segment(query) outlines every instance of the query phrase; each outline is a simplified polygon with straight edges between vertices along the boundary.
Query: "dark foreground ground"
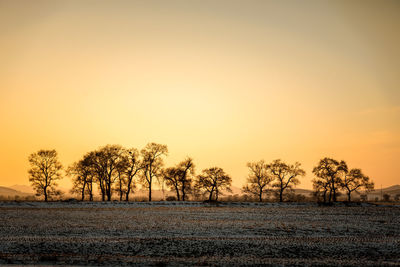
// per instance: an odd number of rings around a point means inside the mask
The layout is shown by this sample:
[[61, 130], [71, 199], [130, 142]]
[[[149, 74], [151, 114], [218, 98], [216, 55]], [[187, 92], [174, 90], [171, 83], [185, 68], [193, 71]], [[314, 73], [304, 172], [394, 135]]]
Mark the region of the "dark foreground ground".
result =
[[183, 266], [192, 265], [200, 266], [217, 265], [310, 265], [353, 266], [400, 265], [400, 207], [364, 205], [351, 207], [341, 205], [332, 207], [319, 207], [315, 204], [278, 204], [234, 203], [224, 204], [218, 207], [194, 202], [183, 204], [175, 202], [159, 203], [59, 203], [0, 203], [0, 264], [125, 265]]

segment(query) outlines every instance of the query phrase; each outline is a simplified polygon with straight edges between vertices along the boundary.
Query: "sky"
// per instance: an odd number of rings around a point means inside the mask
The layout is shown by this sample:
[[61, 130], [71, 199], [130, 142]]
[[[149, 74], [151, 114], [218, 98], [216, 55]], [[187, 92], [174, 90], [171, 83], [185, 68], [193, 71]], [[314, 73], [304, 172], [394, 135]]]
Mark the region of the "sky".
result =
[[[166, 166], [174, 165], [189, 155], [194, 159], [197, 171], [213, 166], [221, 167], [233, 177], [233, 186], [242, 187], [248, 173], [246, 163], [263, 159], [268, 162], [279, 158], [289, 163], [300, 162], [307, 173], [298, 188], [312, 188], [312, 169], [322, 157], [329, 157], [346, 161], [350, 168], [361, 168], [375, 183], [378, 188], [400, 183], [400, 1], [266, 1], [212, 0], [80, 1], [0, 0], [0, 186], [28, 184], [28, 155], [40, 149], [56, 149], [64, 167], [80, 159], [83, 154], [106, 144], [119, 144], [140, 149], [150, 142], [166, 144], [169, 149]], [[70, 186], [69, 178], [64, 178], [59, 184], [66, 189]]]

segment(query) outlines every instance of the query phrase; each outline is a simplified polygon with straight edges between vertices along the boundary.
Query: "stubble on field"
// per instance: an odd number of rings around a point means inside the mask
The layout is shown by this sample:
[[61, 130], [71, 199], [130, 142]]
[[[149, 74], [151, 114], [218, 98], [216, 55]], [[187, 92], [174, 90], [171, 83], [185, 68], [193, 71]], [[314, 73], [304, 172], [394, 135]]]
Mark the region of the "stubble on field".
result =
[[366, 205], [350, 207], [341, 206], [331, 207], [319, 207], [314, 204], [276, 204], [236, 203], [224, 204], [219, 207], [190, 202], [185, 204], [174, 202], [166, 203], [4, 203], [0, 204], [0, 264], [13, 263], [85, 264], [94, 265], [123, 264], [201, 265], [266, 264], [369, 265], [400, 265], [400, 207], [383, 207]]

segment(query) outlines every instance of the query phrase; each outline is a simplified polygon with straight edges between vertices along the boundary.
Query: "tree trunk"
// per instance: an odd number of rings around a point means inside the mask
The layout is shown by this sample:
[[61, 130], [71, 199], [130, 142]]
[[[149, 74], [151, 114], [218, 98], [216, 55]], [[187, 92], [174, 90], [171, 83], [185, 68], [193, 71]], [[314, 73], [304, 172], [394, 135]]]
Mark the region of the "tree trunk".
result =
[[336, 189], [334, 185], [334, 183], [332, 184], [333, 198], [333, 202], [336, 202]]
[[151, 195], [152, 191], [151, 193], [152, 190], [151, 185], [151, 181], [149, 184], [149, 190], [148, 201], [151, 202], [152, 200], [152, 193]]
[[262, 190], [260, 190], [259, 195], [259, 202], [262, 202]]
[[182, 201], [185, 201], [185, 182], [183, 179], [182, 186]]
[[104, 186], [103, 181], [99, 181], [99, 185], [101, 190], [102, 200], [103, 201], [105, 201], [105, 187], [104, 189], [105, 185]]
[[107, 182], [106, 190], [107, 196], [107, 201], [111, 201], [111, 176]]
[[93, 191], [92, 193], [93, 187], [92, 188], [93, 185], [91, 181], [88, 185], [89, 191], [89, 201], [93, 201]]
[[179, 188], [177, 187], [175, 187], [176, 192], [177, 196], [177, 200], [180, 201], [180, 199]]
[[110, 189], [109, 185], [107, 185], [106, 195], [107, 197], [107, 201], [111, 201], [111, 187]]
[[211, 191], [209, 197], [209, 201], [212, 201], [212, 195], [213, 191]]
[[348, 191], [348, 202], [351, 202], [351, 191]]
[[47, 187], [44, 187], [44, 192], [45, 202], [49, 201], [48, 200], [47, 191]]
[[280, 189], [279, 200], [281, 202], [283, 202], [283, 189], [282, 188]]
[[131, 188], [131, 184], [132, 180], [131, 178], [128, 183], [127, 188], [126, 194], [125, 201], [129, 201], [129, 196]]
[[81, 194], [81, 201], [84, 201], [85, 194], [86, 182], [84, 182]]

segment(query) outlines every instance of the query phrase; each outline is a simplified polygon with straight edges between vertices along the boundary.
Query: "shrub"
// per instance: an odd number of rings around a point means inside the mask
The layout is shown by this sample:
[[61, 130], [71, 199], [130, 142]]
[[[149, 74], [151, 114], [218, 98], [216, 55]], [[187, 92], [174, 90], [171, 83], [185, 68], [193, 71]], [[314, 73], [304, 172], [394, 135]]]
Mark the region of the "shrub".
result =
[[168, 196], [167, 198], [166, 196], [166, 201], [175, 201], [178, 199], [174, 196]]
[[391, 197], [390, 195], [385, 193], [383, 196], [383, 201], [390, 201]]
[[369, 200], [368, 199], [368, 198], [367, 194], [361, 194], [360, 196], [360, 200], [364, 202]]

